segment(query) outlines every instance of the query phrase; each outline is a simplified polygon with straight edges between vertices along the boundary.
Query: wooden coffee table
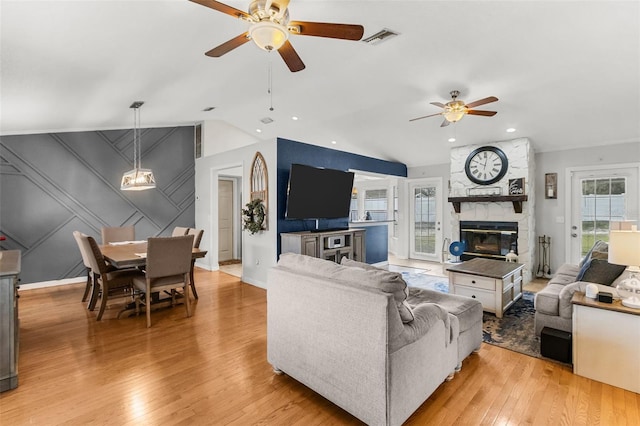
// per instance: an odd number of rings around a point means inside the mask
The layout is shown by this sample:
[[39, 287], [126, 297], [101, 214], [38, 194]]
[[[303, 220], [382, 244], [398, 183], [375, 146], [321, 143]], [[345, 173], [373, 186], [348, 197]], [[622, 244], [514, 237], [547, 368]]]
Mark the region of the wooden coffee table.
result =
[[483, 306], [483, 310], [495, 313], [496, 317], [502, 318], [504, 312], [517, 300], [522, 296], [523, 269], [524, 264], [515, 263], [497, 260], [480, 258], [476, 258], [445, 268], [449, 272], [451, 293], [471, 297], [479, 300]]

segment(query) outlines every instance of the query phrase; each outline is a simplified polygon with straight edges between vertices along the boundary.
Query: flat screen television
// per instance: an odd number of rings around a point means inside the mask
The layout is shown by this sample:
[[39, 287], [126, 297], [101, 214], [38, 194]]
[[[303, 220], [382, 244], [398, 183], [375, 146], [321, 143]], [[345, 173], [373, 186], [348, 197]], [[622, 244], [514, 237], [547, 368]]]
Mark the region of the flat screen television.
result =
[[321, 168], [298, 164], [291, 164], [286, 211], [285, 218], [290, 219], [332, 219], [349, 217], [351, 197], [354, 177], [354, 173], [331, 169]]

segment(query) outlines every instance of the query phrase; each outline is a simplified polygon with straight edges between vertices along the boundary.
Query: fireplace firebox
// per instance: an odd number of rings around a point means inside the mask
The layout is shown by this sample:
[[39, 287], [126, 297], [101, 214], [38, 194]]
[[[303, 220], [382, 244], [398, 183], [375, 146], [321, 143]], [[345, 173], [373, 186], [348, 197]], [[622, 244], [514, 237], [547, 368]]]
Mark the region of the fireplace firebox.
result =
[[460, 241], [465, 244], [465, 250], [461, 257], [461, 260], [468, 260], [476, 257], [491, 258], [500, 260], [504, 260], [506, 255], [512, 250], [518, 255], [517, 238], [518, 240], [518, 222], [472, 221], [460, 221]]

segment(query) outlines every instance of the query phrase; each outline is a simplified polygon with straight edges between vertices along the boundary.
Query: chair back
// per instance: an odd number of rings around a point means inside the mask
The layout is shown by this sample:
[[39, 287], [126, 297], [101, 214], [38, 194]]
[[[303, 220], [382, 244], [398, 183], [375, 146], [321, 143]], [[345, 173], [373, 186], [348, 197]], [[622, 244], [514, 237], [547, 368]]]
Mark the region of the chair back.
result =
[[90, 268], [91, 268], [90, 259], [90, 255], [86, 250], [83, 244], [82, 245], [81, 237], [84, 236], [88, 236], [78, 231], [73, 231], [74, 240], [75, 239], [82, 257], [83, 263], [85, 267]]
[[131, 226], [113, 227], [103, 227], [101, 230], [102, 244], [107, 244], [111, 242], [127, 241], [131, 241], [135, 240], [135, 228], [132, 224]]
[[204, 230], [190, 228], [187, 235], [194, 235], [193, 248], [199, 248], [203, 235]]
[[172, 232], [172, 236], [183, 236], [188, 234], [189, 230], [189, 228], [187, 227], [180, 227], [176, 226], [173, 230]]
[[85, 234], [81, 234], [79, 238], [83, 248], [87, 254], [88, 259], [90, 267], [93, 272], [102, 276], [106, 276], [107, 272], [107, 265], [98, 245], [94, 238]]
[[168, 237], [156, 237], [148, 238], [147, 250], [146, 273], [147, 277], [151, 279], [159, 277], [166, 277], [189, 273], [191, 266], [193, 239], [192, 235]]

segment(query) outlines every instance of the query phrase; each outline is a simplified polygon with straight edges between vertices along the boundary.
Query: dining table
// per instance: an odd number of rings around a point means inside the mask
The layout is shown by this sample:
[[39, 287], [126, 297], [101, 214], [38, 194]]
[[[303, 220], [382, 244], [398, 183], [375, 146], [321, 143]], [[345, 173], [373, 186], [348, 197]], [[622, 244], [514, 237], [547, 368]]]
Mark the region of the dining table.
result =
[[[99, 246], [105, 260], [115, 268], [122, 269], [134, 267], [143, 267], [146, 263], [147, 240], [138, 240], [136, 241], [129, 241], [113, 242]], [[206, 256], [207, 251], [196, 248], [192, 248], [192, 259], [202, 258]]]
[[[118, 269], [123, 269], [135, 267], [142, 268], [146, 265], [147, 240], [138, 240], [136, 241], [129, 241], [113, 242], [101, 245], [99, 247], [106, 262]], [[162, 307], [172, 306], [173, 302], [180, 303], [179, 299], [171, 298], [161, 298], [159, 293], [152, 293], [150, 302], [152, 310]], [[136, 308], [135, 303], [129, 303], [117, 314], [118, 319], [123, 315], [130, 315], [136, 312]], [[192, 259], [202, 258], [206, 256], [207, 251], [196, 248], [192, 248]]]

